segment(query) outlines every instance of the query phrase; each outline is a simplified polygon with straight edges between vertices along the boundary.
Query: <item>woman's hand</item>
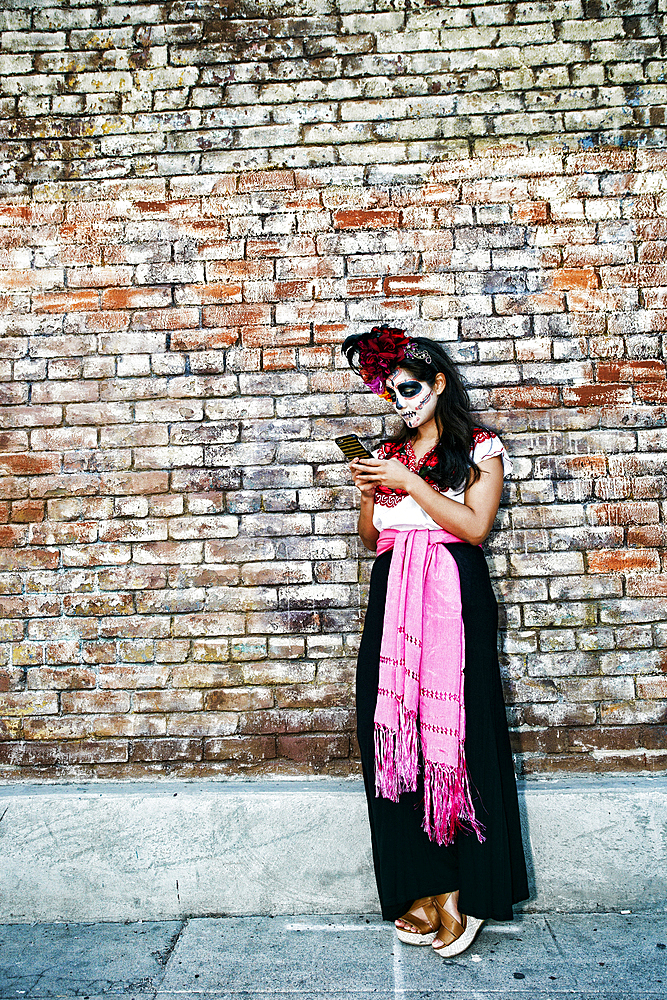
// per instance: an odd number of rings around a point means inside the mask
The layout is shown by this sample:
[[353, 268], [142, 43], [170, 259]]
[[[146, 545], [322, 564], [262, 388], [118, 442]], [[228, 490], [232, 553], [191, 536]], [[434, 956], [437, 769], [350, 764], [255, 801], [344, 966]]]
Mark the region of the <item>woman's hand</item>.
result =
[[363, 498], [368, 498], [373, 499], [375, 491], [375, 483], [367, 481], [360, 468], [360, 459], [356, 458], [349, 463], [349, 467], [354, 485], [360, 490]]
[[368, 489], [374, 490], [376, 486], [382, 486], [391, 489], [408, 491], [410, 478], [414, 476], [405, 465], [395, 458], [384, 460], [368, 458], [370, 459], [354, 459], [350, 466], [355, 484], [363, 493]]

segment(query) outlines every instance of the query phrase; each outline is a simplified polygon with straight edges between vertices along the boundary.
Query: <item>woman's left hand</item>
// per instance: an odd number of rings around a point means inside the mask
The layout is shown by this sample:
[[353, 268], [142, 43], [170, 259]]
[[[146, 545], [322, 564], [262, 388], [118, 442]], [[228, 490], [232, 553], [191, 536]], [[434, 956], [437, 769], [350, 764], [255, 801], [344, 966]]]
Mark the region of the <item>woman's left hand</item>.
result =
[[366, 483], [386, 487], [390, 489], [408, 491], [410, 478], [415, 475], [395, 457], [388, 460], [370, 459], [362, 459], [358, 461], [356, 466], [361, 475], [357, 475], [357, 483]]

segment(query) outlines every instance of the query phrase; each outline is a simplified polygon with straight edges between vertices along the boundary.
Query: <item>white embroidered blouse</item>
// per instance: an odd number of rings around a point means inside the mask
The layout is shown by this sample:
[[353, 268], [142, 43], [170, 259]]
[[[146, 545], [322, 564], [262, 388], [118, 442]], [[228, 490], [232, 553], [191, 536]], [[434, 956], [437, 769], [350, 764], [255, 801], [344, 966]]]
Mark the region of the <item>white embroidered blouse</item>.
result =
[[[393, 490], [383, 487], [376, 487], [372, 525], [379, 531], [389, 528], [407, 530], [414, 528], [438, 529], [439, 525], [424, 511], [410, 495], [401, 490]], [[512, 463], [506, 450], [499, 437], [492, 432], [479, 428], [474, 433], [471, 455], [474, 462], [478, 464], [487, 459], [498, 456], [502, 458], [504, 476], [512, 472]], [[383, 443], [377, 452], [376, 457], [382, 459], [396, 457], [413, 472], [419, 473], [422, 468], [427, 467], [436, 460], [433, 450], [429, 452], [418, 462], [410, 440], [400, 445], [390, 442]], [[461, 503], [465, 501], [465, 486], [457, 490], [439, 488], [425, 476], [427, 482], [442, 495]]]

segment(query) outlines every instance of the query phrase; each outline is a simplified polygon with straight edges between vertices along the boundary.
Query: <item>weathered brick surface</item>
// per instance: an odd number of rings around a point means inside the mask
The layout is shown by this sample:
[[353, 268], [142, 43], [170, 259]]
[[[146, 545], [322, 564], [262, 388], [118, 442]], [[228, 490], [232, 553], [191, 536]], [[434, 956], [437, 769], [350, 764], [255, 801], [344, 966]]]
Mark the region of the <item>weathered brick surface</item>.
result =
[[371, 562], [355, 536], [356, 498], [331, 437], [351, 430], [373, 444], [394, 425], [385, 404], [367, 392], [337, 353], [342, 337], [382, 319], [444, 342], [465, 373], [479, 417], [503, 435], [515, 465], [487, 551], [501, 607], [501, 661], [517, 758], [525, 773], [662, 769], [667, 699], [667, 526], [665, 334], [667, 319], [664, 1], [636, 0], [616, 8], [578, 2], [485, 4], [336, 0], [277, 1], [268, 20], [262, 3], [247, 0], [232, 13], [215, 4], [120, 2], [113, 6], [53, 0], [50, 6], [0, 2], [0, 198], [0, 777], [353, 773], [359, 769], [352, 710], [355, 657]]

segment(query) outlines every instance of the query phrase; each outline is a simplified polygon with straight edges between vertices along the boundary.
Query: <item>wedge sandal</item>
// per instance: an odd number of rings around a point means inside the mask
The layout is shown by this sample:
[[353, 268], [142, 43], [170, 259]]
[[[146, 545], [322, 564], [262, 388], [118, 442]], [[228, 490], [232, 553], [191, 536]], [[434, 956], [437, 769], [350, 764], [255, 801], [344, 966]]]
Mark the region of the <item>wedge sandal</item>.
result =
[[479, 918], [462, 915], [461, 923], [438, 903], [437, 897], [434, 901], [440, 920], [440, 927], [433, 940], [433, 950], [440, 956], [444, 958], [450, 958], [462, 953], [472, 944], [485, 921]]

